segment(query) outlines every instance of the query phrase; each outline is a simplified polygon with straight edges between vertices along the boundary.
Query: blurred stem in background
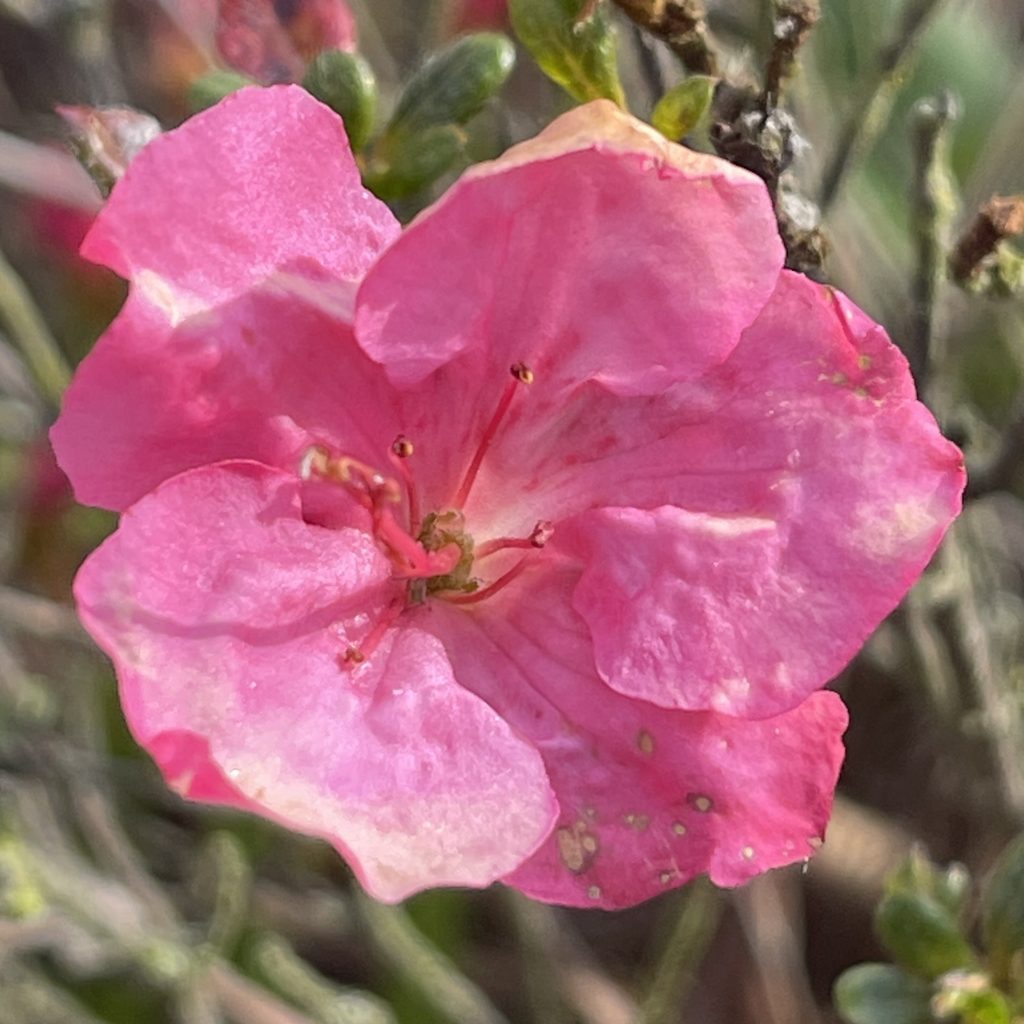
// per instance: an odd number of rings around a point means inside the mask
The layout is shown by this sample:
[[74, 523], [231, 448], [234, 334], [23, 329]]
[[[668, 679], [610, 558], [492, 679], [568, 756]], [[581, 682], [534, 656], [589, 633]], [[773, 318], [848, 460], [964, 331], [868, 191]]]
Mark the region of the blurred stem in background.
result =
[[34, 301], [28, 288], [4, 254], [0, 250], [0, 321], [7, 329], [10, 338], [17, 346], [35, 377], [43, 394], [52, 408], [57, 409], [71, 376], [71, 371], [66, 359]]
[[933, 17], [939, 12], [945, 0], [905, 0], [900, 27], [891, 42], [881, 51], [871, 79], [862, 86], [862, 95], [840, 131], [833, 153], [823, 173], [819, 203], [824, 212], [835, 202], [849, 169], [858, 164], [883, 132], [888, 122], [896, 95], [905, 82], [909, 64], [914, 60], [916, 50]]

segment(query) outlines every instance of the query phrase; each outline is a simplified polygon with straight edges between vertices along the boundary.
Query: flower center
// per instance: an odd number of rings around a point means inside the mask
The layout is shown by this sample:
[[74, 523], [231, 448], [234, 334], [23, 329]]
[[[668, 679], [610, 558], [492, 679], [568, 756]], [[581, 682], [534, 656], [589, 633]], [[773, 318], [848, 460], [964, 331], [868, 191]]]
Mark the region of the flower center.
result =
[[[349, 456], [334, 453], [319, 445], [310, 448], [303, 457], [300, 474], [306, 479], [316, 477], [339, 485], [370, 514], [371, 530], [378, 547], [392, 562], [394, 579], [405, 582], [405, 597], [395, 600], [358, 646], [347, 649], [344, 660], [352, 666], [363, 662], [404, 609], [422, 604], [432, 596], [457, 604], [476, 604], [505, 588], [526, 568], [530, 551], [544, 547], [554, 531], [551, 522], [538, 521], [526, 537], [498, 537], [478, 544], [467, 530], [463, 510], [485, 458], [518, 391], [535, 379], [532, 371], [522, 362], [510, 368], [512, 378], [503, 392], [448, 508], [421, 515], [420, 499], [411, 463], [416, 448], [411, 440], [400, 433], [387, 454], [398, 479]], [[498, 575], [485, 580], [475, 573], [486, 560], [520, 551], [520, 557]]]

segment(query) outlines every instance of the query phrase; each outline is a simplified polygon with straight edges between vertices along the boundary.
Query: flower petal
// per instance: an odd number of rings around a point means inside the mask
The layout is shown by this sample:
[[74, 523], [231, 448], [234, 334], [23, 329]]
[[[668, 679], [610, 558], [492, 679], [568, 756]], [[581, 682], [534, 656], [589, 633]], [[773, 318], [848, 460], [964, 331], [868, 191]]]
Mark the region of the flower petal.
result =
[[72, 481], [79, 501], [123, 510], [162, 481], [183, 470], [229, 458], [249, 458], [295, 471], [310, 443], [344, 440], [346, 453], [372, 461], [380, 460], [398, 429], [395, 410], [397, 398], [378, 367], [359, 349], [345, 320], [344, 295], [331, 304], [338, 285], [310, 266], [303, 275], [279, 273], [217, 308], [172, 327], [161, 311], [140, 294], [133, 294], [111, 327], [78, 369], [51, 437], [61, 465]]
[[99, 215], [82, 248], [83, 255], [120, 273], [164, 309], [172, 323], [223, 301], [296, 261], [314, 261], [335, 278], [356, 281], [400, 229], [388, 209], [363, 188], [340, 118], [299, 87], [283, 86], [269, 89], [246, 88], [153, 141], [135, 158]]
[[559, 536], [587, 565], [572, 602], [590, 626], [600, 673], [617, 691], [667, 707], [715, 710], [748, 717], [765, 717], [790, 709], [839, 672], [921, 573], [959, 508], [964, 476], [960, 451], [942, 438], [929, 411], [915, 400], [905, 362], [880, 329], [839, 298], [803, 278], [786, 275], [773, 301], [725, 365], [708, 376], [706, 419], [674, 438], [683, 475], [661, 495], [678, 507], [606, 508], [560, 526]]
[[811, 857], [825, 829], [843, 751], [841, 739], [848, 718], [836, 694], [816, 694], [794, 710], [775, 718], [752, 722], [709, 712], [671, 711], [619, 695], [607, 687], [594, 669], [589, 632], [568, 601], [577, 574], [575, 568], [528, 570], [520, 587], [510, 587], [470, 610], [437, 607], [432, 627], [445, 641], [457, 679], [485, 699], [541, 752], [562, 811], [556, 828], [542, 848], [504, 880], [535, 898], [576, 906], [627, 907], [707, 872], [717, 884], [736, 885], [765, 870]]
[[119, 530], [84, 564], [75, 585], [84, 624], [116, 663], [125, 714], [134, 733], [183, 792], [251, 809], [300, 831], [325, 837], [342, 851], [373, 895], [395, 901], [422, 887], [441, 884], [486, 885], [528, 857], [549, 832], [556, 808], [541, 759], [492, 709], [455, 683], [444, 649], [436, 638], [415, 628], [392, 630], [368, 662], [354, 670], [345, 665], [346, 636], [384, 613], [393, 587], [387, 562], [367, 534], [351, 529], [327, 530], [302, 522], [297, 479], [256, 463], [225, 463], [176, 476], [125, 513]]
[[413, 385], [461, 353], [504, 366], [517, 361], [576, 382], [592, 378], [619, 394], [655, 394], [679, 379], [689, 379], [726, 357], [770, 296], [784, 257], [769, 199], [761, 180], [720, 160], [675, 146], [607, 101], [599, 101], [562, 116], [535, 139], [511, 149], [500, 160], [474, 167], [404, 233], [366, 278], [358, 296], [357, 335], [369, 354], [383, 363], [397, 386]]

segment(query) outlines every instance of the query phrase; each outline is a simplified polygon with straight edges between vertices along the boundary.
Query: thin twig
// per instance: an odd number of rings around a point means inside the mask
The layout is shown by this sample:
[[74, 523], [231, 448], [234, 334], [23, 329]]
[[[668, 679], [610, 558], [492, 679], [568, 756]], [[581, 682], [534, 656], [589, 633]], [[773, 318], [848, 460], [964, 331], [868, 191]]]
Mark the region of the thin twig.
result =
[[763, 1024], [788, 1024], [797, 1020], [802, 1024], [820, 1024], [821, 1018], [818, 1012], [807, 971], [803, 923], [803, 905], [799, 872], [789, 871], [770, 871], [736, 893], [733, 902], [760, 978], [762, 994], [760, 1000]]
[[53, 601], [9, 587], [0, 586], [0, 620], [5, 626], [44, 640], [61, 640], [92, 648], [92, 644], [71, 608]]
[[0, 130], [0, 186], [90, 214], [95, 214], [102, 205], [102, 199], [96, 187], [78, 161], [69, 153], [27, 141]]
[[915, 106], [912, 121], [915, 173], [912, 203], [913, 230], [917, 256], [912, 288], [913, 305], [908, 359], [922, 395], [926, 394], [930, 386], [938, 384], [947, 359], [946, 333], [936, 329], [939, 291], [946, 276], [948, 238], [956, 203], [950, 181], [948, 149], [950, 127], [957, 117], [956, 104], [948, 93], [935, 98], [922, 100]]
[[305, 1014], [286, 1005], [257, 984], [239, 973], [235, 968], [221, 961], [209, 967], [206, 973], [207, 981], [228, 1017], [236, 1024], [316, 1024], [313, 1020]]
[[894, 39], [882, 51], [871, 82], [841, 132], [834, 152], [826, 167], [822, 180], [820, 207], [825, 212], [835, 201], [848, 171], [868, 152], [887, 125], [895, 99], [906, 79], [906, 72], [928, 25], [945, 0], [907, 0], [899, 29]]
[[276, 935], [265, 935], [256, 944], [253, 956], [261, 974], [283, 995], [301, 1006], [323, 1024], [395, 1024], [395, 1019], [389, 1008], [379, 999], [361, 991], [343, 988], [329, 981], [318, 973], [296, 953], [285, 939]]
[[531, 901], [510, 889], [504, 891], [505, 903], [509, 909], [521, 951], [523, 964], [523, 980], [535, 1024], [567, 1024], [572, 1019], [560, 995], [558, 976], [560, 970], [559, 929], [554, 909]]
[[20, 350], [35, 377], [41, 391], [54, 407], [58, 406], [71, 376], [70, 366], [40, 312], [27, 287], [5, 256], [0, 251], [0, 321], [6, 325], [12, 340]]
[[393, 969], [413, 985], [433, 1008], [454, 1024], [508, 1024], [506, 1018], [493, 1006], [480, 988], [462, 974], [448, 958], [430, 944], [401, 909], [379, 903], [359, 893], [355, 902], [372, 940], [378, 951]]
[[696, 980], [698, 971], [717, 928], [723, 904], [720, 892], [705, 879], [697, 879], [681, 895], [681, 907], [677, 921], [656, 967], [654, 978], [641, 1011], [640, 1024], [675, 1024], [680, 1020], [681, 1010]]
[[690, 72], [714, 76], [718, 74], [719, 63], [708, 34], [705, 0], [613, 0], [638, 25], [665, 41]]
[[773, 42], [766, 65], [764, 85], [761, 97], [762, 108], [766, 113], [779, 104], [783, 84], [793, 72], [797, 54], [821, 15], [820, 0], [773, 0], [774, 14], [772, 21], [772, 34]]
[[972, 467], [969, 474], [965, 497], [969, 499], [974, 499], [997, 490], [1007, 490], [1012, 487], [1024, 466], [1024, 396], [1018, 401], [1009, 423], [1003, 432], [998, 448], [989, 461], [976, 468]]

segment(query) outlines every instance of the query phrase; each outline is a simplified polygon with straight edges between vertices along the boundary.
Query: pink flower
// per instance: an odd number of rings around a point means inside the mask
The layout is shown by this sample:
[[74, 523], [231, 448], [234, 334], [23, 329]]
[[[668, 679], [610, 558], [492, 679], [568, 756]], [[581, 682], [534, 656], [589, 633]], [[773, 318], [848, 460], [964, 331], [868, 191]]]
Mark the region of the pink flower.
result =
[[432, 884], [483, 886], [498, 878], [539, 899], [585, 906], [628, 906], [704, 872], [724, 886], [810, 855], [821, 840], [841, 759], [846, 713], [837, 695], [821, 691], [919, 575], [959, 507], [962, 457], [915, 398], [905, 361], [880, 328], [841, 295], [787, 271], [766, 190], [746, 171], [673, 145], [604, 101], [577, 109], [493, 163], [476, 166], [403, 233], [385, 207], [362, 189], [338, 119], [299, 89], [245, 90], [154, 142], [130, 165], [83, 248], [133, 282], [125, 308], [76, 375], [52, 439], [81, 500], [125, 511], [118, 531], [85, 563], [75, 584], [82, 620], [116, 665], [126, 715], [134, 733], [184, 796], [246, 808], [335, 844], [373, 895], [393, 901]]
[[307, 65], [320, 52], [327, 49], [355, 50], [356, 28], [355, 20], [345, 0], [219, 0], [216, 29], [216, 45], [223, 59], [234, 68], [264, 83], [300, 80]]

